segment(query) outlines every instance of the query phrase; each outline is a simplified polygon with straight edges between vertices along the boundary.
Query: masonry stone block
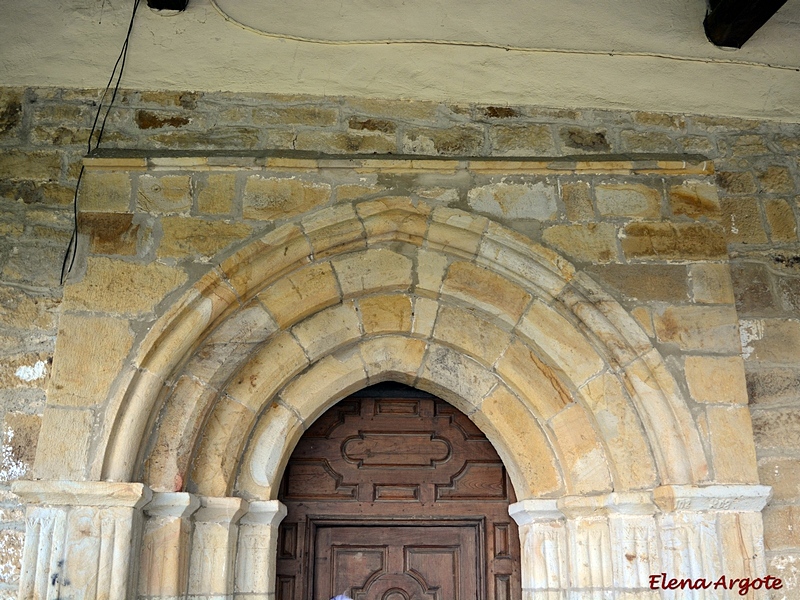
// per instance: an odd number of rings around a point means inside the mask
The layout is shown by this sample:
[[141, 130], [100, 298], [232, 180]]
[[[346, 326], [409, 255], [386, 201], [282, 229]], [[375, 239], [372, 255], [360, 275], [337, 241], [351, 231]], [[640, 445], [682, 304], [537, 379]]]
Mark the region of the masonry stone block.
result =
[[317, 184], [292, 178], [278, 178], [274, 177], [264, 178], [258, 175], [252, 175], [247, 178], [243, 201], [243, 214], [245, 219], [272, 220], [279, 220], [298, 215], [327, 203], [331, 195], [331, 187], [327, 184]]
[[722, 216], [716, 186], [710, 183], [689, 181], [679, 185], [669, 187], [669, 203], [673, 215], [689, 217], [695, 219], [705, 219], [717, 220]]
[[665, 308], [654, 313], [654, 323], [658, 339], [663, 342], [677, 344], [681, 350], [706, 351], [733, 354], [739, 352], [739, 340], [736, 314], [733, 307], [676, 306]]
[[731, 406], [707, 405], [706, 411], [715, 481], [719, 483], [757, 483], [758, 479], [755, 447], [748, 442], [752, 437], [752, 429], [750, 413], [746, 406]]
[[441, 397], [466, 414], [472, 414], [480, 405], [485, 396], [497, 385], [497, 379], [492, 372], [482, 366], [478, 362], [455, 350], [443, 345], [431, 344], [426, 355], [424, 363], [420, 373], [420, 380], [426, 382], [425, 388]]
[[293, 327], [292, 332], [303, 347], [308, 356], [313, 360], [325, 355], [335, 349], [360, 338], [362, 334], [360, 321], [353, 302], [347, 302], [320, 312], [304, 320]]
[[179, 217], [169, 216], [161, 219], [162, 237], [156, 253], [159, 258], [167, 257], [180, 259], [191, 258], [202, 261], [208, 261], [222, 250], [237, 242], [242, 241], [251, 233], [252, 229], [248, 224], [211, 220], [189, 219]]
[[332, 260], [333, 267], [343, 295], [346, 298], [368, 291], [408, 290], [412, 284], [412, 263], [410, 259], [402, 255], [387, 249], [370, 249], [360, 253], [339, 257]]
[[281, 327], [286, 327], [311, 314], [339, 302], [340, 294], [337, 282], [330, 263], [326, 262], [303, 267], [277, 281], [260, 293], [258, 297], [265, 305]]
[[595, 197], [599, 213], [604, 216], [641, 217], [659, 217], [661, 208], [661, 190], [644, 184], [629, 183], [627, 184], [600, 184], [595, 186]]
[[696, 263], [689, 266], [689, 277], [691, 282], [692, 298], [696, 303], [723, 304], [734, 304], [734, 295], [729, 266], [725, 264], [709, 263]]
[[761, 217], [758, 198], [750, 196], [743, 197], [724, 197], [720, 200], [723, 215], [722, 224], [724, 225], [726, 238], [729, 243], [744, 244], [762, 244], [768, 241], [767, 235]]
[[212, 215], [233, 215], [236, 197], [236, 175], [231, 173], [209, 173], [205, 181], [199, 182], [197, 196], [197, 209], [201, 214]]
[[614, 262], [617, 258], [617, 229], [615, 225], [610, 223], [589, 223], [587, 224], [557, 225], [546, 228], [543, 233], [543, 240], [565, 254], [578, 261], [603, 263]]
[[358, 308], [365, 334], [374, 334], [396, 332], [410, 332], [412, 316], [412, 298], [405, 295], [378, 295], [361, 298], [358, 302]]
[[366, 247], [366, 239], [362, 222], [358, 219], [354, 208], [348, 204], [343, 204], [322, 209], [303, 219], [302, 226], [312, 245], [315, 257], [321, 258], [331, 255]]
[[81, 211], [94, 212], [114, 212], [123, 213], [131, 210], [131, 198], [132, 188], [131, 177], [129, 173], [120, 171], [103, 171], [87, 170], [84, 174], [82, 179], [78, 206]]
[[727, 257], [727, 248], [722, 228], [710, 224], [655, 222], [630, 222], [624, 226], [621, 236], [622, 253], [629, 259], [660, 260], [723, 259]]
[[533, 219], [543, 221], [553, 220], [557, 216], [556, 189], [544, 182], [522, 184], [502, 183], [495, 183], [471, 189], [468, 196], [468, 201], [471, 208], [476, 211], [499, 219]]
[[417, 243], [424, 237], [428, 226], [428, 218], [431, 210], [427, 205], [420, 203], [415, 204], [408, 196], [390, 196], [359, 203], [356, 207], [357, 214], [363, 222], [367, 237], [371, 245], [384, 240], [393, 240]]
[[499, 318], [511, 324], [515, 324], [531, 300], [531, 296], [521, 287], [494, 273], [487, 269], [468, 263], [459, 261], [451, 264], [444, 281], [442, 288], [442, 294], [466, 301]]
[[797, 231], [797, 217], [791, 206], [787, 201], [780, 199], [768, 199], [764, 201], [764, 209], [770, 233], [770, 239], [774, 242], [794, 242], [798, 240]]
[[13, 149], [0, 153], [0, 178], [18, 180], [22, 179], [31, 180], [58, 180], [61, 172], [61, 154], [54, 151], [39, 151], [29, 152]]
[[790, 454], [794, 451], [800, 450], [800, 410], [793, 408], [752, 410], [752, 423], [756, 448], [763, 450], [781, 451]]
[[689, 293], [687, 277], [687, 268], [682, 265], [658, 264], [609, 264], [588, 266], [585, 270], [595, 280], [612, 293], [616, 291], [621, 299], [636, 300], [647, 302], [657, 301], [674, 303], [683, 302], [689, 299]]
[[181, 214], [187, 214], [192, 206], [191, 178], [187, 175], [171, 175], [155, 176], [146, 174], [139, 176], [136, 203], [137, 209], [142, 211], [160, 215]]
[[489, 139], [493, 150], [493, 154], [503, 156], [551, 156], [555, 148], [553, 138], [549, 125], [520, 125], [495, 125], [489, 129]]
[[561, 197], [566, 209], [566, 216], [571, 221], [582, 221], [593, 220], [595, 216], [591, 198], [591, 186], [589, 182], [577, 181], [578, 182], [561, 183]]
[[462, 309], [442, 304], [440, 308], [433, 334], [434, 339], [445, 341], [454, 346], [465, 351], [467, 355], [481, 361], [488, 366], [493, 365], [508, 345], [512, 335], [493, 324], [482, 319], [474, 310]]
[[396, 381], [412, 386], [417, 383], [417, 376], [424, 359], [427, 345], [423, 340], [409, 338], [404, 336], [383, 336], [366, 340], [358, 347], [363, 361], [370, 384], [388, 380]]
[[722, 357], [700, 356], [686, 356], [685, 361], [685, 374], [691, 397], [697, 402], [720, 404], [740, 404], [744, 405], [748, 403], [747, 391], [744, 368], [744, 364], [740, 356]]

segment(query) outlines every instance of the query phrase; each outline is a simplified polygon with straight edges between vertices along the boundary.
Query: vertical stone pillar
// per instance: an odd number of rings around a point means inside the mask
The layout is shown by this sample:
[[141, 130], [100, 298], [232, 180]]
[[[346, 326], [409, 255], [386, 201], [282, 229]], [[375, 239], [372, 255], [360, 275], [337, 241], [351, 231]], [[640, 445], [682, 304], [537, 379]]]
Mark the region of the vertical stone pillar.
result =
[[512, 504], [509, 508], [509, 514], [517, 523], [519, 530], [521, 550], [521, 575], [523, 600], [557, 600], [562, 598], [562, 591], [567, 589], [567, 560], [566, 531], [563, 513], [559, 510], [556, 500], [546, 499], [529, 499]]
[[256, 600], [273, 598], [275, 594], [275, 585], [278, 527], [288, 511], [278, 500], [250, 502], [248, 513], [240, 520], [237, 558], [236, 565], [236, 597]]
[[233, 592], [234, 565], [238, 535], [237, 521], [247, 511], [248, 503], [240, 498], [229, 497], [221, 498], [200, 496], [200, 507], [195, 514], [189, 578], [189, 597], [196, 596], [219, 598], [229, 598]]
[[177, 492], [175, 493], [154, 493], [151, 501], [145, 508], [145, 513], [148, 517], [145, 523], [142, 547], [141, 570], [139, 581], [139, 595], [149, 597], [179, 597], [187, 592], [191, 527], [190, 517], [200, 506], [199, 500], [191, 494]]
[[132, 581], [137, 573], [138, 545], [141, 535], [141, 507], [149, 501], [151, 493], [148, 487], [138, 483], [81, 482], [66, 481], [16, 481], [12, 490], [29, 505], [26, 510], [26, 535], [19, 595], [19, 600], [40, 600], [62, 598], [79, 598], [83, 600], [124, 599], [134, 597]]
[[[685, 486], [661, 486], [654, 491], [655, 502], [663, 512], [659, 517], [660, 533], [662, 541], [662, 567], [668, 577], [716, 580], [723, 575], [727, 578], [758, 578], [767, 576], [763, 537], [762, 511], [771, 494], [771, 487], [755, 485], [712, 485], [707, 487]], [[719, 597], [721, 590], [709, 589], [694, 596], [699, 599]], [[762, 589], [752, 592], [754, 598], [768, 597], [768, 592]]]

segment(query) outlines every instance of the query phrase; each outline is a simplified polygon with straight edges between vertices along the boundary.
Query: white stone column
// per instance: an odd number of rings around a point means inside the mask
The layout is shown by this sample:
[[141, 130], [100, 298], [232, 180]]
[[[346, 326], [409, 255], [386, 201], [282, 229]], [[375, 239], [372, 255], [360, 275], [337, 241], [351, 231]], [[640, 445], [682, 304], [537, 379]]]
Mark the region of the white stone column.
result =
[[233, 591], [233, 581], [238, 532], [237, 522], [247, 510], [249, 504], [241, 498], [228, 497], [222, 498], [200, 496], [200, 507], [195, 514], [189, 577], [189, 597], [201, 597], [205, 600], [221, 600], [231, 598]]
[[251, 502], [247, 513], [240, 519], [235, 585], [236, 599], [258, 600], [275, 598], [275, 584], [278, 529], [280, 523], [286, 515], [287, 509], [280, 501], [274, 500]]
[[154, 493], [151, 502], [143, 509], [148, 518], [145, 523], [142, 547], [141, 570], [139, 581], [139, 595], [145, 597], [173, 598], [182, 596], [187, 592], [191, 527], [190, 517], [200, 506], [199, 499], [191, 494], [176, 492], [172, 493]]
[[523, 600], [561, 600], [563, 591], [567, 589], [567, 567], [566, 530], [563, 513], [559, 510], [556, 500], [546, 499], [529, 499], [512, 504], [509, 508], [509, 514], [516, 521], [519, 530], [521, 551], [521, 575]]
[[19, 600], [54, 600], [58, 598], [79, 598], [83, 600], [104, 600], [132, 598], [136, 572], [142, 519], [141, 507], [149, 501], [151, 493], [148, 487], [138, 483], [81, 482], [66, 481], [18, 481], [13, 483], [12, 491], [28, 504], [26, 511], [26, 534], [19, 594]]
[[[707, 487], [687, 486], [661, 486], [654, 491], [654, 499], [662, 512], [658, 519], [662, 549], [662, 570], [668, 579], [703, 579], [716, 581], [723, 575], [727, 578], [759, 578], [767, 576], [763, 537], [762, 510], [771, 496], [771, 487], [755, 485], [712, 485]], [[713, 588], [705, 590], [695, 590], [692, 598], [699, 600], [720, 598], [722, 590]], [[768, 598], [770, 593], [763, 589], [751, 592], [750, 598]], [[729, 591], [729, 597], [738, 597], [735, 591]]]

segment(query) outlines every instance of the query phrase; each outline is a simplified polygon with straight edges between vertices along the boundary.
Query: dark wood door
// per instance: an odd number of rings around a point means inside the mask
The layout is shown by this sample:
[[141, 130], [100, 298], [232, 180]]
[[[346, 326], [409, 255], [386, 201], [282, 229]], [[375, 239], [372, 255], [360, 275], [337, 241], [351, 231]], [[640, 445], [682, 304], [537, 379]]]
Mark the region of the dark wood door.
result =
[[465, 415], [438, 398], [394, 383], [371, 387], [342, 401], [319, 418], [302, 437], [287, 466], [279, 497], [289, 511], [280, 528], [276, 595], [278, 600], [325, 600], [342, 593], [356, 600], [520, 600], [518, 533], [515, 524], [508, 515], [508, 505], [516, 499], [501, 460], [483, 434]]

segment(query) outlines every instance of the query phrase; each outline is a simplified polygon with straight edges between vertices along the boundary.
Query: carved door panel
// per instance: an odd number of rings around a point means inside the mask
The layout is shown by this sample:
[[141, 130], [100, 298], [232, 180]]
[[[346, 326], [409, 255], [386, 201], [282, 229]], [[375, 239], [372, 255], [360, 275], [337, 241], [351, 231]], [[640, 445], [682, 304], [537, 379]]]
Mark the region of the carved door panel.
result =
[[520, 600], [518, 532], [507, 508], [516, 499], [502, 462], [484, 435], [468, 418], [446, 402], [414, 389], [395, 384], [370, 387], [344, 400], [322, 415], [301, 438], [286, 468], [279, 496], [289, 511], [280, 528], [276, 600], [327, 600], [336, 594], [347, 593], [356, 600]]
[[477, 597], [478, 575], [478, 528], [467, 526], [391, 526], [387, 527], [352, 526], [348, 527], [321, 527], [316, 530], [314, 598], [329, 598], [344, 593], [355, 600], [472, 600]]

